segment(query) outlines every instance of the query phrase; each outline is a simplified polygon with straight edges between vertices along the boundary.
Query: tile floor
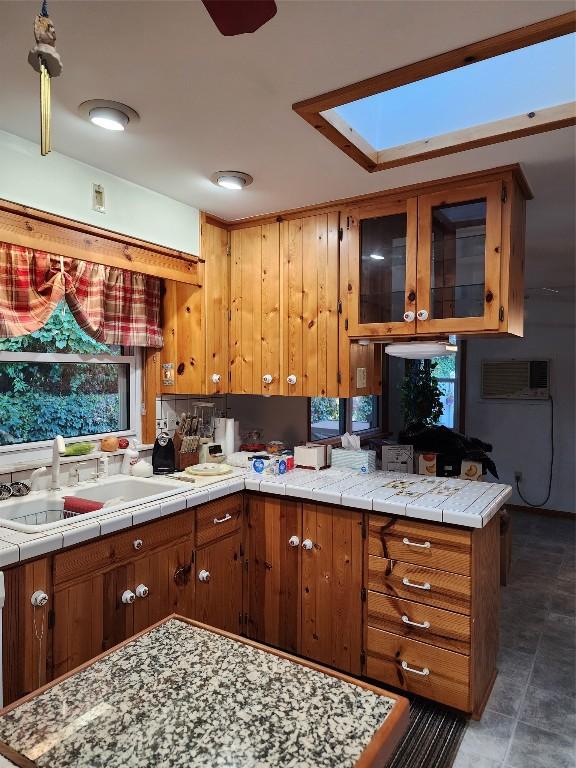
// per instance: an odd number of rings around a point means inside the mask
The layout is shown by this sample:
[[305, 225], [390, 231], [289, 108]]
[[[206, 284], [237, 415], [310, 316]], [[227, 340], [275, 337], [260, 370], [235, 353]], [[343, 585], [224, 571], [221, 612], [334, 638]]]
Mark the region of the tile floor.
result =
[[575, 525], [573, 520], [513, 512], [513, 559], [509, 585], [502, 589], [499, 674], [481, 722], [470, 721], [453, 768], [576, 768], [576, 600]]

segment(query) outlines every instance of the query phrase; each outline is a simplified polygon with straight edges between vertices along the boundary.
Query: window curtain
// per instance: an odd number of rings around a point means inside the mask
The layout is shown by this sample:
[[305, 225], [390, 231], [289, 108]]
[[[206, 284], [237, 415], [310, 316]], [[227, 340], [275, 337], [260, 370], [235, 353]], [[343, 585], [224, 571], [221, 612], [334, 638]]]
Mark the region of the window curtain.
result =
[[36, 331], [44, 325], [61, 300], [65, 300], [79, 325], [89, 335], [104, 344], [160, 348], [163, 344], [160, 322], [160, 279], [118, 268], [59, 256], [7, 243], [0, 243], [0, 337], [17, 337]]

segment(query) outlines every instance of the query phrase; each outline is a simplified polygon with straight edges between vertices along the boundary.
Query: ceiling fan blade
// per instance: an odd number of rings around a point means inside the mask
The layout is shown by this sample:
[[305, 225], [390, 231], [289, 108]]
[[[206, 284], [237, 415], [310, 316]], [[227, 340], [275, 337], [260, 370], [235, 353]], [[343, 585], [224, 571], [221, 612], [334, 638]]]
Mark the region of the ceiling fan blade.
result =
[[275, 16], [277, 9], [275, 0], [201, 0], [221, 34], [225, 36], [231, 36], [254, 32]]

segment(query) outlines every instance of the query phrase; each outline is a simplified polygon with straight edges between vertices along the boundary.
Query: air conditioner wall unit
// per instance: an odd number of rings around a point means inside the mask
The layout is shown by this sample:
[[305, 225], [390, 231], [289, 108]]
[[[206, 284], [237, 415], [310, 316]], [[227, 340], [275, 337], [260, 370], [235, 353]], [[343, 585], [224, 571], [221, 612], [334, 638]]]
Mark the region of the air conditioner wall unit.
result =
[[508, 360], [483, 360], [481, 366], [481, 399], [547, 400], [550, 396], [550, 360], [528, 360], [510, 359]]

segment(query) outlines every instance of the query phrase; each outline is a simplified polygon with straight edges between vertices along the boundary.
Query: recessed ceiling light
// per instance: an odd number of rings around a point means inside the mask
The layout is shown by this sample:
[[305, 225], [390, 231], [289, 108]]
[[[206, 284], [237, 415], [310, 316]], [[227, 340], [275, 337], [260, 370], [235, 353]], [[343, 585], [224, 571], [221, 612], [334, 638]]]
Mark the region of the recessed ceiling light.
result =
[[386, 346], [385, 351], [387, 355], [408, 359], [431, 359], [436, 357], [449, 356], [456, 354], [458, 348], [456, 345], [443, 342], [408, 342], [406, 343], [393, 343]]
[[95, 99], [86, 101], [79, 105], [79, 110], [82, 115], [89, 120], [92, 124], [110, 131], [124, 131], [127, 127], [129, 123], [136, 123], [140, 119], [138, 113], [130, 107], [124, 104], [117, 102], [99, 99]]
[[376, 253], [372, 253], [371, 255], [370, 253], [370, 258], [374, 260], [385, 260], [385, 256]]
[[218, 171], [211, 175], [212, 182], [218, 186], [232, 190], [240, 190], [254, 182], [252, 176], [244, 172], [238, 171]]

